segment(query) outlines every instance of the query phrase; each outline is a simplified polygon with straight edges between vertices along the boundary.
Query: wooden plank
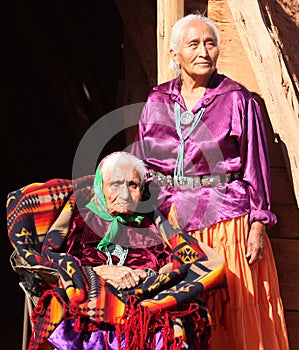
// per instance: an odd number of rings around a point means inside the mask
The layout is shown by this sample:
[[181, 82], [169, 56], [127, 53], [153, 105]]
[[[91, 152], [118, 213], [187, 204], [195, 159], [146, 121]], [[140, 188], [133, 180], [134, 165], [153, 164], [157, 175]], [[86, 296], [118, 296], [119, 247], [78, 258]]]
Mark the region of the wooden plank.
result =
[[299, 312], [292, 312], [286, 311], [285, 313], [285, 317], [287, 326], [288, 334], [290, 349], [293, 350], [299, 350], [299, 334], [298, 330], [299, 320]]
[[[275, 167], [286, 168], [285, 160], [283, 156], [282, 144], [279, 142], [275, 136], [267, 110], [265, 103], [265, 102], [260, 95], [256, 93], [252, 93], [252, 95], [259, 104], [263, 115], [263, 119], [265, 127], [266, 134], [268, 147], [269, 151], [270, 165], [271, 167]], [[252, 70], [252, 74], [254, 75], [254, 73]], [[286, 173], [287, 175], [288, 177], [288, 173]], [[250, 71], [249, 72], [251, 75]]]
[[233, 17], [226, 0], [208, 0], [208, 16], [215, 24], [218, 30], [220, 38], [220, 52], [217, 64], [217, 68], [219, 72], [224, 74], [244, 85], [247, 89], [253, 93], [260, 94], [259, 87], [254, 72], [247, 55], [242, 45], [238, 30], [234, 21]]
[[284, 155], [289, 172], [290, 178], [292, 182], [298, 206], [299, 204], [299, 120], [298, 116], [299, 112], [299, 103], [295, 93], [292, 81], [288, 73], [279, 45], [273, 38], [272, 30], [264, 23], [258, 0], [226, 0], [233, 15], [243, 46], [247, 53], [254, 70], [273, 128], [286, 152]]
[[171, 27], [180, 17], [184, 16], [184, 0], [157, 0], [157, 70], [157, 79], [158, 83], [162, 83], [175, 77], [176, 75], [175, 71], [170, 68], [169, 65], [170, 58], [169, 53], [169, 43]]
[[299, 272], [298, 268], [299, 252], [299, 241], [297, 240], [275, 239], [271, 239], [271, 243], [276, 263], [281, 294], [284, 306], [286, 310], [292, 310], [299, 311]]
[[292, 185], [288, 176], [288, 173], [286, 168], [271, 168], [271, 183], [272, 185], [271, 190], [272, 198], [271, 198], [273, 203], [277, 203], [285, 205], [290, 205], [296, 203], [296, 201], [293, 190], [292, 189]]
[[294, 200], [293, 204], [286, 204], [272, 203], [272, 211], [277, 215], [278, 223], [274, 227], [270, 229], [269, 235], [273, 238], [278, 238], [299, 239], [299, 209]]

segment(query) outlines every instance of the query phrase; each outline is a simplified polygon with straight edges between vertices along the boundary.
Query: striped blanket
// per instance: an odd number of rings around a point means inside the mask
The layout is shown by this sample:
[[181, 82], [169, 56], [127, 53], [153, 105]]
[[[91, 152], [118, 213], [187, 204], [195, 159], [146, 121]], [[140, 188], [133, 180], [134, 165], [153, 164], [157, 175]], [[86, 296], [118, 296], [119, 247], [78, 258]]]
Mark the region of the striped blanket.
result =
[[[223, 260], [212, 249], [201, 244], [187, 234], [176, 229], [157, 211], [155, 218], [162, 236], [172, 248], [173, 271], [169, 273], [165, 273], [148, 278], [144, 283], [129, 291], [120, 291], [107, 283], [88, 266], [81, 267], [75, 257], [62, 252], [63, 243], [67, 236], [75, 203], [82, 205], [90, 200], [93, 194], [93, 175], [74, 180], [55, 179], [42, 183], [35, 183], [10, 193], [7, 199], [7, 224], [9, 239], [13, 247], [29, 266], [39, 266], [54, 269], [59, 273], [59, 282], [55, 285], [42, 285], [38, 303], [34, 309], [32, 316], [33, 330], [29, 346], [29, 350], [38, 350], [61, 321], [65, 318], [75, 318], [75, 331], [92, 331], [112, 325], [119, 337], [125, 335], [127, 342], [127, 349], [143, 349], [145, 342], [158, 329], [163, 329], [164, 349], [180, 349], [185, 337], [185, 330], [192, 328], [192, 341], [188, 349], [207, 349], [210, 341], [211, 327], [208, 311], [199, 297], [202, 292], [214, 288], [221, 288], [225, 283], [225, 268]], [[177, 329], [172, 325], [180, 323]], [[182, 322], [175, 322], [178, 318]]]

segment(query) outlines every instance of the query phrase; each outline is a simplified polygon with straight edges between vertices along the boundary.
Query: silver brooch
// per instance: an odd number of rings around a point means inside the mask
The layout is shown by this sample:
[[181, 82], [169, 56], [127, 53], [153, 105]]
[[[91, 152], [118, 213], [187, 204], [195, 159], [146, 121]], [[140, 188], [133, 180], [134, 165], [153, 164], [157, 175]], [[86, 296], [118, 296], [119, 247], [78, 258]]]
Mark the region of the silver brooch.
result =
[[180, 116], [180, 122], [185, 125], [186, 125], [190, 124], [193, 120], [194, 118], [194, 114], [190, 111], [187, 111], [183, 112]]

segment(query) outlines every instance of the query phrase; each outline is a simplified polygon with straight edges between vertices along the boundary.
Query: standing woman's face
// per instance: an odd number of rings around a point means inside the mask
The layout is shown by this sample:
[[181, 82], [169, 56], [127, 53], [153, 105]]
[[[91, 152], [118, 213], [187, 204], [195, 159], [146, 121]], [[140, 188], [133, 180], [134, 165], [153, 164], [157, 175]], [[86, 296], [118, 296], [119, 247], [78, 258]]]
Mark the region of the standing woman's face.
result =
[[185, 28], [185, 32], [183, 36], [181, 44], [177, 54], [172, 50], [171, 52], [173, 60], [180, 65], [182, 75], [186, 74], [195, 79], [199, 78], [208, 80], [216, 69], [216, 65], [219, 54], [219, 49], [216, 37], [211, 27], [203, 21], [191, 21]]

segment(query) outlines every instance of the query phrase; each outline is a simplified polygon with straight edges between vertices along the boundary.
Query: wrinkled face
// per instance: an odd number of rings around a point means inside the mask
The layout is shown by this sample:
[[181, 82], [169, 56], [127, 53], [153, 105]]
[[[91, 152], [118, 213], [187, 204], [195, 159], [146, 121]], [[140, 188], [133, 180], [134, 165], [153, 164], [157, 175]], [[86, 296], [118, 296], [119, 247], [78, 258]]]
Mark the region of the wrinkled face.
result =
[[113, 215], [128, 215], [133, 213], [142, 197], [142, 193], [141, 191], [142, 185], [142, 181], [139, 172], [127, 162], [121, 162], [116, 166], [106, 170], [103, 174], [103, 191], [107, 204], [107, 208], [109, 212]]
[[196, 79], [197, 76], [204, 77], [208, 80], [216, 69], [216, 65], [219, 54], [219, 49], [216, 37], [211, 27], [204, 22], [198, 21], [192, 21], [186, 27], [178, 53], [171, 51], [172, 57], [175, 62], [180, 65], [182, 75], [186, 74]]

